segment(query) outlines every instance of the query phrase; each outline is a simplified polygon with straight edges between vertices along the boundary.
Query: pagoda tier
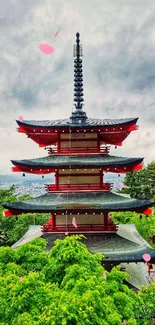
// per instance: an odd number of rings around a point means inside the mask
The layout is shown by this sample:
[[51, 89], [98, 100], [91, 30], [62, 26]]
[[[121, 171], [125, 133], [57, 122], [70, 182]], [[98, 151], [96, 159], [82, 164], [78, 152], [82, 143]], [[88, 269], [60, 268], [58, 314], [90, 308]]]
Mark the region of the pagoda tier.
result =
[[[102, 253], [104, 257], [103, 261], [103, 265], [105, 262], [105, 268], [107, 265], [107, 263], [117, 265], [123, 262], [125, 263], [134, 262], [144, 262], [143, 257], [144, 253], [150, 254], [151, 259], [151, 263], [155, 263], [155, 251], [139, 234], [136, 229], [134, 225], [118, 225], [118, 233], [110, 232], [112, 233], [96, 234], [90, 234], [88, 233], [86, 237], [88, 239], [83, 239], [83, 241], [91, 253]], [[47, 249], [48, 251], [53, 247], [55, 239], [63, 239], [65, 236], [65, 234], [51, 234], [45, 233], [41, 236], [47, 240]]]
[[[74, 124], [73, 118], [68, 119], [37, 121], [26, 120], [22, 121], [17, 121], [18, 126], [19, 124], [18, 132], [24, 133], [41, 147], [53, 145], [55, 146], [55, 151], [59, 153], [80, 152], [81, 142], [83, 142], [83, 146], [85, 150], [81, 152], [100, 152], [103, 144], [108, 144], [120, 146], [126, 138], [133, 130], [137, 130], [137, 125], [136, 125], [138, 118], [118, 119], [113, 120], [109, 119], [98, 119], [88, 118], [84, 121], [82, 117]], [[80, 113], [84, 113], [81, 108]]]
[[97, 173], [101, 171], [120, 173], [124, 173], [142, 169], [143, 158], [133, 158], [121, 157], [106, 155], [65, 155], [50, 155], [42, 158], [19, 160], [12, 160], [12, 162], [15, 167], [12, 168], [13, 172], [20, 172], [36, 174], [46, 174], [53, 173], [57, 172], [57, 169], [60, 169], [60, 172], [66, 172], [69, 168], [69, 175], [71, 171], [80, 175], [80, 173], [85, 173], [85, 171], [92, 173], [92, 169], [100, 168], [100, 171], [96, 170]]
[[[71, 233], [94, 233], [117, 232], [117, 225], [115, 225], [108, 213], [111, 211], [134, 211], [139, 213], [150, 214], [153, 212], [149, 207], [153, 204], [146, 200], [136, 200], [109, 192], [87, 191], [82, 192], [78, 191], [71, 192], [67, 191], [67, 192], [50, 193], [22, 202], [7, 203], [2, 206], [8, 210], [4, 212], [4, 216], [7, 217], [24, 213], [50, 213], [51, 216], [48, 222], [42, 226], [42, 233], [65, 233], [63, 232]], [[76, 226], [73, 222], [73, 216], [76, 221]]]
[[[104, 267], [109, 271], [110, 271], [112, 265], [117, 265], [121, 263], [121, 267], [131, 275], [129, 282], [136, 288], [140, 290], [142, 286], [145, 286], [151, 283], [150, 278], [143, 263], [139, 262], [144, 262], [143, 257], [144, 254], [149, 254], [151, 258], [150, 262], [155, 264], [155, 251], [151, 247], [139, 234], [136, 229], [134, 225], [124, 224], [126, 225], [119, 225], [117, 233], [111, 233], [97, 234], [89, 233], [82, 240], [88, 249], [92, 253], [98, 253], [103, 254], [104, 258], [102, 262]], [[46, 250], [49, 252], [54, 245], [55, 240], [58, 239], [62, 240], [67, 236], [63, 233], [42, 233], [39, 225], [34, 225], [29, 227], [29, 229], [20, 240], [15, 243], [12, 247], [14, 249], [37, 238], [41, 237], [47, 241], [47, 245]]]
[[[112, 211], [137, 211], [135, 212], [150, 214], [152, 210], [148, 208], [154, 204], [147, 200], [139, 200], [131, 198], [126, 196], [115, 194], [111, 192], [85, 191], [82, 192], [78, 191], [71, 191], [73, 192], [61, 193], [63, 192], [55, 193], [48, 193], [44, 195], [28, 200], [20, 202], [14, 202], [4, 203], [3, 207], [9, 209], [11, 215], [17, 215], [23, 213], [53, 213], [61, 216], [61, 220], [65, 219], [64, 214], [70, 213], [79, 218], [79, 214], [83, 214], [80, 220], [86, 221], [84, 220], [88, 217], [85, 215], [90, 214], [88, 219], [90, 219], [90, 215], [93, 215], [94, 221], [98, 221], [96, 215], [105, 213]], [[7, 215], [7, 213], [4, 214]]]

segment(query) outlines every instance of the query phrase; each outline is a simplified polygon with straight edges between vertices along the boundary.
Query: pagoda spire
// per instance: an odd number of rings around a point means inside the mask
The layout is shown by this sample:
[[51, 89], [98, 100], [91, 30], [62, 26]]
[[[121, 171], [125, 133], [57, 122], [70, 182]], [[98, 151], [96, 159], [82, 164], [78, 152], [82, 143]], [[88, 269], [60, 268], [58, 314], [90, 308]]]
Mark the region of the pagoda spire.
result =
[[74, 45], [73, 50], [73, 57], [75, 57], [74, 62], [74, 104], [75, 108], [73, 112], [71, 117], [73, 125], [74, 124], [85, 124], [87, 118], [86, 114], [83, 110], [83, 103], [84, 99], [83, 90], [83, 79], [82, 60], [81, 58], [83, 55], [82, 45], [80, 43], [80, 35], [78, 31], [76, 34], [76, 45]]

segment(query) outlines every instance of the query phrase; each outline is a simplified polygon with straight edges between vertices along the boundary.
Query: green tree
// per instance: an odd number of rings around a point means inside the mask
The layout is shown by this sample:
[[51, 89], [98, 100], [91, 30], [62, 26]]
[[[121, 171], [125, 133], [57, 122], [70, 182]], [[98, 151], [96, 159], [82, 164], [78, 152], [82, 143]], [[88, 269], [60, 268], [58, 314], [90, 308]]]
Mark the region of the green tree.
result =
[[146, 166], [144, 169], [140, 171], [136, 171], [132, 173], [127, 173], [125, 178], [124, 183], [126, 185], [130, 187], [127, 189], [122, 189], [122, 192], [125, 193], [130, 194], [131, 197], [139, 199], [148, 199], [153, 201], [154, 203], [155, 201], [155, 162], [152, 162]]
[[[153, 234], [155, 235], [155, 215], [145, 215], [139, 214], [132, 212], [115, 212], [110, 214], [113, 220], [116, 224], [135, 224], [136, 228], [139, 233], [144, 239], [150, 243], [150, 235]], [[154, 244], [153, 247], [155, 246]]]
[[68, 267], [74, 264], [80, 264], [80, 266], [83, 266], [88, 267], [93, 273], [93, 271], [98, 275], [102, 273], [103, 275], [103, 272], [102, 267], [99, 267], [99, 262], [101, 263], [102, 258], [103, 258], [101, 254], [95, 254], [93, 255], [89, 252], [84, 244], [78, 239], [83, 239], [86, 237], [82, 235], [76, 235], [74, 236], [67, 236], [63, 241], [58, 239], [55, 241], [55, 245], [52, 248], [49, 254], [49, 259], [48, 263], [43, 270], [44, 273], [47, 280], [48, 281], [52, 281], [57, 282], [60, 284], [65, 275], [66, 269]]
[[23, 214], [18, 216], [8, 217], [4, 217], [3, 214], [4, 209], [2, 205], [5, 203], [10, 202], [22, 201], [31, 198], [30, 195], [24, 194], [26, 195], [18, 196], [15, 192], [15, 186], [13, 185], [8, 189], [4, 189], [0, 190], [0, 245], [11, 245], [13, 244], [21, 238], [25, 233], [28, 230], [29, 226], [34, 224], [41, 225], [45, 223], [49, 218], [49, 214]]
[[142, 289], [140, 293], [139, 291], [139, 295], [142, 299], [143, 303], [143, 324], [147, 324], [146, 325], [150, 323], [150, 316], [155, 310], [155, 283], [152, 284]]
[[[61, 325], [90, 325], [94, 324], [99, 325], [121, 325], [123, 317], [127, 320], [132, 319], [132, 324], [136, 324], [136, 318], [141, 307], [142, 298], [128, 288], [124, 282], [128, 279], [129, 275], [124, 272], [120, 272], [119, 268], [114, 268], [110, 273], [104, 270], [101, 264], [102, 260], [101, 255], [97, 254], [91, 254], [80, 240], [84, 238], [80, 236], [69, 236], [62, 240], [57, 240], [49, 254], [46, 254], [46, 261], [41, 259], [42, 266], [38, 263], [39, 256], [43, 256], [45, 247], [45, 241], [41, 239], [34, 240], [32, 243], [26, 244], [14, 251], [8, 247], [8, 259], [6, 252], [6, 247], [1, 247], [2, 265], [0, 275], [0, 319], [2, 324], [14, 325], [16, 324]], [[107, 276], [106, 280], [103, 276], [105, 272]]]
[[11, 324], [19, 324], [15, 322], [18, 318], [22, 318], [26, 316], [25, 313], [29, 313], [29, 320], [35, 321], [42, 312], [45, 306], [49, 306], [51, 302], [54, 298], [54, 293], [57, 289], [57, 285], [48, 283], [49, 284], [45, 284], [45, 280], [43, 275], [38, 273], [31, 273], [31, 272], [21, 280], [18, 276], [14, 275], [5, 276], [4, 278], [0, 278], [0, 289], [1, 294], [0, 299], [0, 320], [6, 323]]

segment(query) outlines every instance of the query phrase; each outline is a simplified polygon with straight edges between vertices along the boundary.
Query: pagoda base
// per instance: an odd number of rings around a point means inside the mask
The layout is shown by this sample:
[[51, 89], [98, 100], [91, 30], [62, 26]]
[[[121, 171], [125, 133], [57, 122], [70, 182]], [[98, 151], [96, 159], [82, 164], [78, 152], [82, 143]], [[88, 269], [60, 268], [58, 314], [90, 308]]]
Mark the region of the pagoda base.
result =
[[[139, 290], [143, 287], [149, 285], [152, 281], [147, 271], [143, 258], [143, 253], [149, 253], [151, 257], [151, 263], [155, 263], [155, 252], [150, 246], [139, 234], [136, 229], [134, 225], [119, 225], [118, 233], [106, 233], [102, 234], [96, 233], [87, 233], [86, 238], [82, 240], [86, 245], [88, 249], [91, 253], [100, 253], [104, 255], [103, 264], [106, 269], [110, 271], [113, 266], [120, 264], [123, 269], [131, 275], [131, 277], [128, 281], [130, 286], [134, 288]], [[35, 239], [40, 237], [46, 239], [47, 243], [46, 251], [49, 252], [54, 245], [56, 239], [64, 239], [67, 234], [63, 233], [42, 233], [40, 225], [32, 225], [29, 229], [25, 235], [11, 247], [14, 249]], [[76, 234], [75, 231], [74, 229], [74, 234]]]

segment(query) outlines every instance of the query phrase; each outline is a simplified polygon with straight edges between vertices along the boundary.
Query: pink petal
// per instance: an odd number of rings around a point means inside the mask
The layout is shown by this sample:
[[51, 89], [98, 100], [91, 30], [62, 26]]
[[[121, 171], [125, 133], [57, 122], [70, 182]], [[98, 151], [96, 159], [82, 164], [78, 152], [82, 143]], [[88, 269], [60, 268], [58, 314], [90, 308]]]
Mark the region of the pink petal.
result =
[[122, 183], [122, 188], [127, 189], [129, 188], [127, 185], [123, 184]]
[[20, 282], [21, 282], [25, 279], [22, 277], [19, 278]]
[[20, 119], [18, 120], [22, 122], [23, 121], [23, 117], [21, 116], [20, 115], [18, 119]]
[[0, 17], [2, 20], [4, 18], [1, 14]]
[[78, 123], [81, 123], [83, 121], [79, 120], [78, 119]]
[[106, 273], [105, 272], [103, 276], [104, 278], [105, 280], [107, 276], [106, 277]]
[[72, 223], [75, 228], [77, 228], [76, 218], [74, 216], [72, 219]]
[[65, 232], [65, 235], [68, 235], [68, 232]]
[[148, 262], [149, 260], [150, 262], [151, 258], [150, 254], [146, 253], [142, 255], [144, 256], [143, 257], [144, 261]]
[[59, 33], [59, 31], [57, 31], [54, 36], [55, 38]]
[[40, 44], [39, 47], [40, 51], [46, 54], [50, 54], [54, 52], [54, 48], [51, 46], [47, 44]]

